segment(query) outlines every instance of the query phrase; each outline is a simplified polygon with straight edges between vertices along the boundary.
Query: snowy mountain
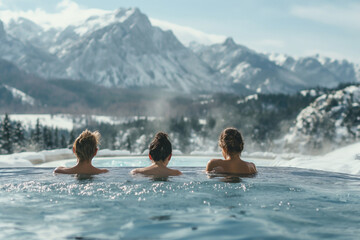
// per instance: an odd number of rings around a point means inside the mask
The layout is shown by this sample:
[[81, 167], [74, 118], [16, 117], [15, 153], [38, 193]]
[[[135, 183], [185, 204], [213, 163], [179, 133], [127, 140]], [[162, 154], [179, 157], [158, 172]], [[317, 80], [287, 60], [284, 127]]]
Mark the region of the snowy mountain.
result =
[[224, 43], [207, 46], [192, 45], [193, 50], [207, 63], [213, 68], [226, 76], [228, 80], [233, 84], [242, 84], [246, 86], [246, 88], [259, 93], [293, 93], [308, 86], [301, 79], [290, 71], [280, 66], [269, 60], [267, 56], [258, 53], [234, 42], [232, 38], [228, 38]]
[[34, 46], [30, 43], [22, 41], [6, 33], [2, 22], [0, 20], [0, 58], [14, 63], [21, 67], [23, 69], [30, 72], [41, 72], [45, 73], [49, 72], [47, 64], [52, 63], [57, 61], [56, 57], [52, 55], [45, 50], [43, 50]]
[[315, 58], [327, 69], [333, 74], [338, 77], [339, 80], [343, 82], [360, 82], [360, 75], [356, 75], [360, 73], [357, 65], [346, 60], [339, 60], [321, 56], [317, 55], [313, 58]]
[[172, 31], [179, 40], [183, 45], [188, 46], [193, 43], [197, 43], [207, 45], [209, 45], [223, 42], [226, 38], [226, 36], [213, 34], [204, 33], [204, 32], [194, 29], [190, 27], [183, 26], [172, 23], [169, 22], [151, 18], [150, 17], [151, 25], [159, 27], [165, 31], [170, 30]]
[[[27, 104], [33, 106], [35, 103], [35, 99], [27, 94], [15, 88], [11, 87], [7, 85], [0, 85], [0, 90], [4, 90], [9, 92], [11, 94], [12, 98], [18, 100], [23, 104]], [[4, 93], [0, 94], [3, 95], [3, 94]]]
[[[43, 31], [32, 22], [22, 19], [10, 23], [8, 29], [12, 29], [7, 36], [7, 46], [0, 49], [1, 56], [9, 55], [3, 59], [15, 62], [21, 68], [27, 71], [32, 71], [46, 78], [60, 78], [83, 79], [108, 87], [114, 86], [127, 88], [132, 87], [161, 87], [167, 89], [189, 92], [218, 90], [224, 88], [222, 84], [218, 84], [219, 75], [200, 59], [189, 49], [183, 46], [176, 38], [171, 31], [163, 31], [159, 28], [152, 26], [148, 18], [136, 8], [132, 9], [119, 9], [113, 12], [91, 17], [79, 25], [73, 25], [55, 34]], [[25, 58], [32, 56], [37, 60], [21, 60], [17, 53], [33, 48], [34, 53], [29, 54], [25, 51]], [[34, 42], [39, 42], [45, 46], [49, 46], [46, 53], [37, 52]], [[19, 45], [13, 48], [9, 47], [10, 41]], [[36, 64], [37, 66], [27, 66], [29, 62]], [[40, 36], [43, 42], [37, 41]], [[18, 41], [15, 37], [22, 39]], [[48, 36], [56, 36], [52, 38]]]
[[305, 81], [308, 87], [318, 87], [316, 86], [324, 87], [333, 88], [337, 86], [341, 83], [354, 83], [360, 81], [360, 75], [357, 76], [358, 72], [357, 67], [354, 63], [351, 63], [346, 60], [338, 60], [325, 57], [318, 55], [307, 57], [303, 57], [296, 59], [290, 56], [282, 54], [268, 54], [269, 60], [274, 61], [277, 65], [285, 68], [291, 71]]
[[360, 86], [352, 85], [346, 88], [327, 94], [323, 94], [307, 107], [300, 112], [295, 121], [295, 126], [291, 128], [289, 133], [285, 137], [285, 147], [291, 150], [304, 152], [319, 151], [324, 151], [335, 148], [340, 145], [348, 144], [360, 140]]
[[17, 20], [13, 19], [7, 24], [6, 29], [7, 34], [15, 38], [20, 40], [25, 43], [28, 43], [36, 47], [47, 51], [53, 42], [55, 37], [58, 32], [56, 29], [50, 29], [46, 31], [40, 26], [30, 20], [23, 18], [18, 18]]
[[[263, 55], [236, 43], [230, 37], [223, 43], [206, 46], [193, 43], [189, 48], [184, 46], [171, 31], [165, 31], [157, 27], [152, 26], [150, 20], [138, 8], [125, 9], [121, 8], [112, 12], [106, 11], [93, 16], [82, 22], [78, 22], [61, 29], [46, 29], [27, 19], [21, 18], [10, 20], [6, 26], [0, 21], [0, 58], [16, 64], [20, 69], [29, 73], [33, 73], [45, 79], [65, 79], [84, 80], [107, 87], [132, 88], [155, 88], [187, 93], [200, 92], [234, 92], [238, 94], [269, 93], [294, 93], [300, 90], [317, 86], [328, 87], [336, 87], [339, 83], [360, 82], [360, 67], [345, 60], [341, 61], [317, 56], [296, 59], [289, 56], [279, 54]], [[204, 35], [191, 29], [183, 29], [176, 25], [176, 28], [203, 39]], [[209, 36], [213, 42], [219, 40], [221, 36]], [[164, 28], [172, 28], [167, 24], [157, 22]]]

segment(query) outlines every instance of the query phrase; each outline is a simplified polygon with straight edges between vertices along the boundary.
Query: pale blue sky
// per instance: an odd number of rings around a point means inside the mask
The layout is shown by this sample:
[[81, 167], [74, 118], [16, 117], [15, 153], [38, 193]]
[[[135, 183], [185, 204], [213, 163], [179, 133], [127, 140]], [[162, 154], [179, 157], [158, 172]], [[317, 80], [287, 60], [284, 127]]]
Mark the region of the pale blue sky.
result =
[[[232, 36], [237, 43], [245, 45], [257, 51], [264, 52], [277, 52], [297, 56], [311, 55], [318, 53], [328, 56], [348, 59], [360, 63], [360, 1], [348, 0], [265, 0], [251, 0], [245, 1], [237, 0], [119, 0], [72, 0], [83, 8], [95, 8], [107, 10], [113, 10], [120, 7], [139, 7], [142, 12], [152, 18], [194, 28], [207, 33], [228, 36]], [[0, 0], [0, 10], [23, 11], [34, 10], [38, 8], [51, 13], [60, 11], [57, 5], [62, 0]]]

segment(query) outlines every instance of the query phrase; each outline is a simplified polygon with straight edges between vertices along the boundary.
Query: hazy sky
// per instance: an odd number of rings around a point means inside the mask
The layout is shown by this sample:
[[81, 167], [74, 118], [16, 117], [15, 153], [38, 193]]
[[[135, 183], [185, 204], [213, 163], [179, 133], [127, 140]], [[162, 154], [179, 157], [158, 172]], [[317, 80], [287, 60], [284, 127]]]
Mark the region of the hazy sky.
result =
[[5, 16], [11, 13], [17, 13], [39, 15], [46, 13], [56, 14], [68, 8], [87, 10], [91, 9], [95, 13], [99, 10], [113, 10], [120, 7], [139, 7], [141, 11], [151, 18], [162, 20], [172, 23], [193, 28], [211, 34], [233, 37], [236, 42], [260, 52], [277, 52], [297, 56], [312, 55], [316, 53], [332, 57], [345, 58], [360, 63], [360, 1], [350, 0], [250, 0], [245, 1], [239, 0], [120, 0], [50, 0], [0, 0], [0, 19], [4, 20]]

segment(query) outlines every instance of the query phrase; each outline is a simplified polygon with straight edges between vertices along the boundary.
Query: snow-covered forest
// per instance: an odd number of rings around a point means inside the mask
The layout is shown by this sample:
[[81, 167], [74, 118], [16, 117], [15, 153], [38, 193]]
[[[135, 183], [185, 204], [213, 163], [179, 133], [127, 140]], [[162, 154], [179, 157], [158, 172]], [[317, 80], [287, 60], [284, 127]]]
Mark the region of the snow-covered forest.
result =
[[65, 148], [71, 145], [78, 134], [85, 129], [99, 130], [102, 135], [101, 148], [116, 150], [127, 150], [132, 153], [139, 154], [146, 150], [150, 141], [157, 131], [166, 131], [170, 135], [174, 148], [185, 154], [196, 151], [217, 151], [217, 139], [220, 132], [226, 127], [233, 126], [238, 128], [243, 134], [246, 142], [245, 151], [302, 152], [317, 154], [333, 149], [340, 145], [350, 144], [360, 139], [360, 87], [354, 85], [331, 90], [327, 89], [317, 89], [305, 90], [293, 95], [279, 94], [256, 94], [245, 97], [228, 94], [220, 94], [201, 96], [193, 99], [187, 98], [177, 99], [169, 106], [174, 110], [179, 109], [182, 115], [162, 116], [146, 116], [127, 118], [119, 118], [99, 116], [54, 115], [50, 117], [58, 121], [51, 121], [42, 115], [30, 115], [33, 121], [25, 121], [26, 115], [4, 115], [1, 121], [0, 137], [1, 141], [1, 153], [5, 154], [24, 151], [37, 151], [47, 149]]

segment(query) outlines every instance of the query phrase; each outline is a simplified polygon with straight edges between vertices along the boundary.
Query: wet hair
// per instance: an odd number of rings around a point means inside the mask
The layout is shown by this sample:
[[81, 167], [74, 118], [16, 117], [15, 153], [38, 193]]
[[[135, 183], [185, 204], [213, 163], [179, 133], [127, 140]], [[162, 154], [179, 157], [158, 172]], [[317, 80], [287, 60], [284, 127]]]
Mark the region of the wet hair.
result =
[[243, 151], [244, 145], [244, 141], [242, 136], [240, 132], [235, 128], [227, 128], [222, 131], [222, 132], [219, 137], [219, 141], [218, 142], [219, 146], [223, 149], [229, 154], [235, 153], [239, 153], [239, 154]]
[[153, 161], [157, 162], [158, 161], [164, 161], [172, 152], [172, 145], [167, 134], [163, 132], [158, 132], [155, 136], [153, 140], [151, 142], [149, 146], [149, 153], [153, 160]]
[[97, 149], [97, 145], [99, 144], [100, 138], [101, 136], [99, 132], [97, 131], [92, 132], [86, 129], [86, 130], [81, 133], [76, 139], [74, 142], [73, 146], [75, 155], [76, 155], [80, 162], [84, 161], [88, 161], [92, 159], [93, 158], [95, 154]]

